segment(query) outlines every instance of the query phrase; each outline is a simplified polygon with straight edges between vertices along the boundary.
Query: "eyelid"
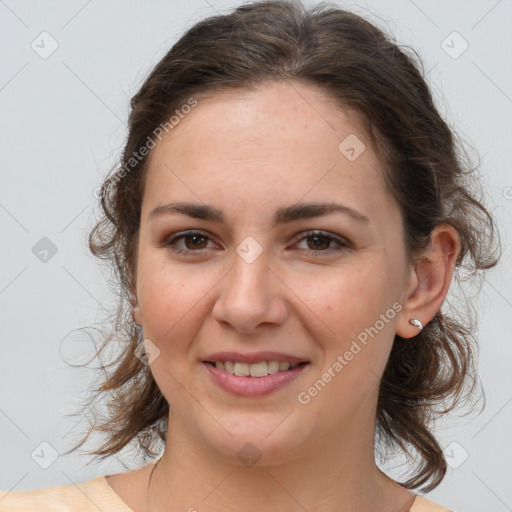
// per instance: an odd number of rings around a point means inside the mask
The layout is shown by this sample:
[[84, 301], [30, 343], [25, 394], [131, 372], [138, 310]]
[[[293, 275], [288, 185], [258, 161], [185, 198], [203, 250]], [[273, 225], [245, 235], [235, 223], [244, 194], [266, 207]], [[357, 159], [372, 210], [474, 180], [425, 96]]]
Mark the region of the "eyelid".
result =
[[336, 245], [325, 250], [302, 249], [301, 252], [306, 255], [319, 258], [323, 257], [326, 258], [331, 256], [340, 254], [353, 249], [353, 244], [346, 238], [340, 235], [336, 235], [329, 232], [317, 229], [317, 230], [302, 231], [299, 235], [293, 245], [296, 245], [306, 239], [316, 236], [329, 239], [329, 240]]
[[[297, 237], [297, 241], [301, 241], [307, 238], [315, 236], [324, 237], [329, 239], [342, 245], [346, 247], [351, 247], [352, 245], [350, 241], [346, 238], [340, 235], [336, 235], [331, 233], [327, 231], [321, 230], [315, 229], [317, 230], [310, 230], [301, 232]], [[315, 252], [328, 252], [326, 251], [312, 251]]]
[[[337, 247], [324, 250], [315, 250], [307, 249], [301, 250], [306, 253], [317, 256], [327, 255], [339, 252], [353, 248], [353, 244], [345, 237], [333, 234], [327, 231], [317, 229], [315, 230], [308, 230], [300, 232], [295, 238], [294, 245], [308, 238], [315, 236], [326, 238], [337, 244]], [[206, 231], [193, 229], [176, 232], [165, 238], [161, 245], [168, 248], [171, 244], [184, 237], [198, 235], [203, 237], [210, 241], [214, 242], [212, 235]], [[200, 255], [208, 249], [205, 248], [196, 250], [170, 249], [177, 253], [184, 253], [191, 254], [195, 253]]]
[[[196, 229], [191, 229], [189, 230], [179, 231], [174, 233], [167, 237], [165, 237], [161, 245], [161, 246], [165, 247], [169, 247], [171, 243], [173, 243], [179, 239], [189, 236], [199, 235], [207, 239], [210, 241], [214, 242], [213, 238], [211, 234], [205, 231]], [[196, 253], [200, 254], [206, 249], [201, 249], [196, 251], [188, 250], [182, 250], [172, 249], [176, 252], [189, 253]]]

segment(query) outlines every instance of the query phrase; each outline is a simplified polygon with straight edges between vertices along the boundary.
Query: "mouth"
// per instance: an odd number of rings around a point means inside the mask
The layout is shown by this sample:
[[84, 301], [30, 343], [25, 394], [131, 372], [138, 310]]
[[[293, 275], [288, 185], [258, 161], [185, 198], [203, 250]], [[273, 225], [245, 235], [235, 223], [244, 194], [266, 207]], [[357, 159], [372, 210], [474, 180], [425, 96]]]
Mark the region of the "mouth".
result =
[[292, 370], [298, 367], [306, 365], [310, 363], [306, 361], [292, 363], [287, 361], [279, 361], [274, 360], [270, 361], [262, 361], [254, 363], [250, 363], [230, 361], [205, 361], [203, 362], [227, 373], [241, 377], [251, 377], [260, 378], [275, 374]]
[[251, 363], [227, 361], [201, 361], [206, 371], [207, 377], [222, 390], [231, 394], [246, 397], [257, 397], [269, 394], [284, 387], [299, 377], [302, 373], [307, 372], [311, 364], [305, 361], [291, 363], [283, 361], [270, 361]]

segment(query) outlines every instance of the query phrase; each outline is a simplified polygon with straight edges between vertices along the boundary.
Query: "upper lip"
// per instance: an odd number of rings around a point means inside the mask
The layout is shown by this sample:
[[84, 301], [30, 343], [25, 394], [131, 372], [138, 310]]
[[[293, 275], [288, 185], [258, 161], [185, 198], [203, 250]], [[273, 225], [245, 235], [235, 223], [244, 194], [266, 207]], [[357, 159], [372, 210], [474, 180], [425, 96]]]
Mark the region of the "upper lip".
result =
[[309, 362], [305, 359], [290, 355], [271, 351], [267, 351], [251, 353], [247, 353], [223, 351], [224, 352], [217, 352], [207, 356], [202, 360], [205, 362], [229, 361], [234, 362], [239, 362], [251, 364], [266, 361], [290, 362], [292, 364], [304, 362]]

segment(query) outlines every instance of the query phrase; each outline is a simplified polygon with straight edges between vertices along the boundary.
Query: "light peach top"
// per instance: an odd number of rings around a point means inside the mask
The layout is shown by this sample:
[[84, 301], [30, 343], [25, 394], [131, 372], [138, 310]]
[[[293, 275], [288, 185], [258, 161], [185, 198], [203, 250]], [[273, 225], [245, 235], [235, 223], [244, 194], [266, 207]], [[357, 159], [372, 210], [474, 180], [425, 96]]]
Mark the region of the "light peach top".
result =
[[[66, 485], [50, 487], [37, 490], [0, 492], [0, 512], [96, 512], [100, 510], [104, 512], [134, 512], [109, 485], [103, 475], [76, 485]], [[421, 496], [417, 495], [409, 512], [453, 512], [441, 506]]]

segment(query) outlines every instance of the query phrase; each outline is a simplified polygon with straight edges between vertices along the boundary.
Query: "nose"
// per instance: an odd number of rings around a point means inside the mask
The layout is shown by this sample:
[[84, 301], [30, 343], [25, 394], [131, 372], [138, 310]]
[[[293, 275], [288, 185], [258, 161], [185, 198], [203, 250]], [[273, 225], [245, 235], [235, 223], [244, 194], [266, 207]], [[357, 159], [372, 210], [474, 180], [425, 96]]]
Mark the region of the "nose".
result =
[[269, 266], [264, 251], [252, 262], [245, 261], [238, 253], [234, 257], [233, 266], [219, 283], [218, 295], [212, 313], [215, 320], [224, 327], [246, 334], [256, 334], [265, 326], [269, 328], [282, 324], [286, 319], [288, 312], [286, 304], [286, 287], [276, 274]]

